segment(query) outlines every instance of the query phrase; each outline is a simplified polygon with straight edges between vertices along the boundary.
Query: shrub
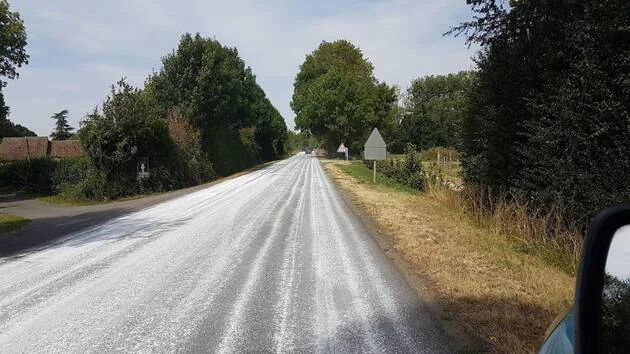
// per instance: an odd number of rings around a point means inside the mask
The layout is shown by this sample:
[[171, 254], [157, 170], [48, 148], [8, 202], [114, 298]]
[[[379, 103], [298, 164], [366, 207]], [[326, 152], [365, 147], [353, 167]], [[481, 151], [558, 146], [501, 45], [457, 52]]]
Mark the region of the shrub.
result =
[[4, 189], [8, 189], [14, 191], [23, 191], [33, 193], [49, 194], [53, 192], [53, 186], [52, 182], [53, 176], [57, 162], [49, 158], [38, 158], [14, 162], [0, 167], [0, 185]]
[[87, 172], [90, 167], [90, 163], [88, 158], [68, 158], [57, 161], [51, 180], [52, 186], [52, 190], [59, 193], [62, 189], [68, 185], [76, 185], [83, 181], [86, 177]]
[[[159, 191], [185, 185], [181, 162], [174, 153], [175, 145], [170, 135], [167, 122], [145, 97], [142, 91], [132, 87], [121, 80], [118, 84], [118, 90], [114, 87], [102, 106], [102, 112], [95, 111], [84, 120], [79, 135], [96, 172], [86, 187], [87, 194], [102, 195], [112, 199], [135, 194], [148, 188], [155, 188]], [[143, 181], [141, 185], [138, 183], [136, 169], [141, 158], [148, 158], [151, 169], [151, 181]]]
[[[377, 171], [388, 177], [393, 179], [398, 182], [417, 190], [424, 190], [426, 186], [426, 178], [423, 172], [422, 165], [419, 155], [412, 144], [408, 144], [405, 155], [403, 159], [392, 158], [381, 161], [377, 161]], [[364, 162], [368, 168], [373, 169], [373, 161], [364, 161]]]
[[190, 122], [182, 117], [178, 109], [169, 110], [167, 119], [168, 123], [169, 134], [175, 145], [176, 160], [181, 164], [181, 169], [186, 185], [193, 185], [215, 178], [215, 174], [211, 164], [208, 159], [207, 155], [203, 152], [200, 132], [190, 124]]

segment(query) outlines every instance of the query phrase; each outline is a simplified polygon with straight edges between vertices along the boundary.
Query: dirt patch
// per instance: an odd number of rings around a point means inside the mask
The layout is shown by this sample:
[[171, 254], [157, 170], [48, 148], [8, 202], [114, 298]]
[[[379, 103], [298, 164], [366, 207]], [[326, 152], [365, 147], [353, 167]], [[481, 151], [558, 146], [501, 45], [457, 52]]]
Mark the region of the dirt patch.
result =
[[425, 299], [433, 297], [438, 305], [433, 309], [443, 321], [447, 332], [464, 342], [460, 349], [469, 352], [487, 351], [512, 353], [535, 352], [541, 344], [545, 331], [552, 320], [572, 303], [574, 278], [559, 269], [550, 266], [542, 260], [506, 239], [499, 238], [475, 224], [464, 214], [455, 210], [424, 194], [413, 194], [397, 191], [390, 191], [363, 183], [342, 172], [335, 163], [325, 163], [324, 168], [359, 212], [370, 217], [381, 237], [379, 242]]

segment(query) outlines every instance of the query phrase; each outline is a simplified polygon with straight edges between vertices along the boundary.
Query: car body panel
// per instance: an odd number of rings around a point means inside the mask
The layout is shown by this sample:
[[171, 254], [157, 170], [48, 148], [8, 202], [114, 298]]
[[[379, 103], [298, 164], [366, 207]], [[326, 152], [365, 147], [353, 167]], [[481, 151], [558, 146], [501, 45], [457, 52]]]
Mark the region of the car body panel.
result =
[[546, 339], [539, 352], [541, 354], [570, 354], [574, 353], [575, 333], [575, 326], [574, 313], [571, 309], [564, 317]]

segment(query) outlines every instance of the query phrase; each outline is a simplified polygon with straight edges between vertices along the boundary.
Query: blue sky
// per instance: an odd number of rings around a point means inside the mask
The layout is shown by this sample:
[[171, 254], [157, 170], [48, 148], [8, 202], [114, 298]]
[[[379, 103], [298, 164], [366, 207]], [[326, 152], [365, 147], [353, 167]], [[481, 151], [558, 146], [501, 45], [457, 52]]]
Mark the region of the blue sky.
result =
[[424, 0], [342, 1], [324, 0], [310, 3], [276, 0], [261, 2], [232, 0], [220, 2], [198, 0], [120, 0], [100, 1], [68, 0], [9, 0], [11, 10], [20, 12], [27, 28], [30, 63], [20, 70], [20, 78], [10, 82], [4, 90], [6, 100], [11, 109], [10, 120], [28, 127], [40, 135], [48, 135], [53, 128], [52, 114], [63, 109], [70, 110], [70, 123], [77, 128], [81, 119], [105, 98], [111, 85], [123, 77], [136, 86], [141, 86], [153, 69], [159, 70], [161, 57], [177, 46], [181, 34], [191, 32], [213, 37], [225, 45], [237, 47], [241, 56], [254, 72], [259, 83], [284, 117], [289, 127], [293, 127], [294, 116], [289, 106], [295, 75], [304, 59], [323, 40], [347, 39], [359, 46], [374, 65], [377, 79], [406, 88], [415, 77], [431, 74], [441, 74], [474, 68], [470, 57], [474, 54], [461, 39], [441, 37], [450, 26], [470, 18], [470, 11], [464, 0]]

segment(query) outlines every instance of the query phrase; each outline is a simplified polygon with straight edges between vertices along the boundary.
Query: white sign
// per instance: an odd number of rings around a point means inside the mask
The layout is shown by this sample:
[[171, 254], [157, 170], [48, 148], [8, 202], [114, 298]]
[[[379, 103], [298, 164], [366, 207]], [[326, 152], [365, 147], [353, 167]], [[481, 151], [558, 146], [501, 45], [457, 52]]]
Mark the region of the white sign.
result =
[[384, 140], [376, 127], [372, 132], [364, 146], [364, 160], [385, 160], [387, 156], [387, 149], [386, 144]]
[[348, 159], [348, 148], [342, 142], [337, 151], [339, 153], [344, 153], [346, 158], [347, 161]]
[[150, 176], [149, 167], [149, 163], [148, 158], [141, 158], [138, 162], [137, 167], [138, 179], [148, 178]]

